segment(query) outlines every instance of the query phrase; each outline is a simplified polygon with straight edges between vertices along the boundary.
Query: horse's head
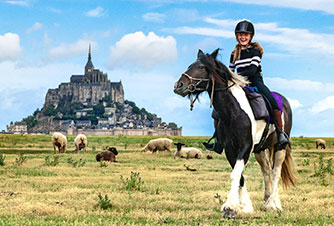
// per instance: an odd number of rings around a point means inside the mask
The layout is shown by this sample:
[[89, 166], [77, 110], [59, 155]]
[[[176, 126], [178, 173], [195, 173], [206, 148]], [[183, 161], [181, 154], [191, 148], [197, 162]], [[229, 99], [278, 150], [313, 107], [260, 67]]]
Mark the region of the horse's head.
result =
[[[183, 97], [188, 96], [191, 102], [191, 109], [192, 111], [193, 104], [201, 92], [206, 91], [211, 92], [211, 106], [213, 93], [215, 89], [215, 84], [220, 84], [221, 87], [225, 87], [227, 90], [227, 83], [231, 78], [231, 74], [225, 65], [216, 59], [219, 49], [217, 49], [210, 54], [205, 54], [199, 49], [197, 56], [197, 60], [191, 64], [188, 68], [181, 76], [174, 86], [174, 92], [179, 95]], [[194, 95], [196, 97], [193, 99]]]
[[222, 68], [227, 71], [227, 68], [220, 62], [216, 58], [220, 49], [217, 49], [210, 54], [205, 54], [199, 49], [197, 56], [197, 60], [191, 64], [188, 68], [181, 76], [174, 86], [174, 92], [182, 97], [194, 95], [197, 95], [204, 91], [208, 91], [210, 89], [210, 85], [214, 82], [223, 83], [223, 80], [227, 80], [221, 78], [225, 77], [225, 72], [222, 73]]

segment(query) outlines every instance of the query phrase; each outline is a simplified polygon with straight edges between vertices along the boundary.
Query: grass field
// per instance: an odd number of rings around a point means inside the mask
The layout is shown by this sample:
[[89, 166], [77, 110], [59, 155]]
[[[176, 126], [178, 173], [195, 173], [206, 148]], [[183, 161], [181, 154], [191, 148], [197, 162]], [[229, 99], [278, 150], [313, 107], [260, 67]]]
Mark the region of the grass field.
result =
[[[221, 202], [225, 201], [230, 188], [230, 167], [224, 156], [204, 151], [204, 155], [210, 154], [214, 159], [184, 159], [174, 158], [173, 153], [161, 152], [154, 154], [139, 151], [152, 137], [127, 137], [123, 136], [107, 137], [88, 137], [88, 153], [72, 154], [74, 136], [68, 136], [68, 148], [66, 153], [54, 155], [50, 136], [42, 135], [0, 135], [0, 225], [242, 225], [334, 225], [334, 138], [325, 138], [328, 147], [324, 150], [315, 149], [314, 138], [292, 138], [294, 163], [298, 182], [296, 187], [284, 191], [280, 185], [280, 196], [284, 212], [264, 212], [262, 173], [259, 166], [252, 155], [244, 173], [249, 193], [255, 210], [253, 214], [239, 216], [235, 219], [224, 219], [220, 210]], [[119, 152], [116, 163], [99, 163], [95, 161], [95, 155], [109, 146], [115, 146]], [[208, 137], [171, 137], [175, 142], [181, 141], [188, 145], [202, 148], [201, 144]]]

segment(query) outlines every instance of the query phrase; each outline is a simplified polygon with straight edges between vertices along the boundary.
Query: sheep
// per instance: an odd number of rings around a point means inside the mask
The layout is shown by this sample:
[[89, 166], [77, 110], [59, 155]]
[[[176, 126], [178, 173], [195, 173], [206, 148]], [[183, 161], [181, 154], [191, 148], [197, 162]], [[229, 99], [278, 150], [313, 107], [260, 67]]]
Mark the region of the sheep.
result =
[[202, 152], [198, 149], [193, 147], [184, 147], [182, 148], [183, 144], [184, 146], [185, 144], [178, 142], [179, 143], [174, 143], [177, 147], [177, 149], [175, 153], [174, 154], [175, 158], [176, 156], [180, 156], [182, 158], [195, 158], [199, 159], [203, 157], [203, 156]]
[[326, 149], [326, 141], [322, 139], [317, 139], [316, 142], [316, 149], [318, 149], [318, 145], [319, 147], [320, 145], [321, 149]]
[[54, 134], [53, 132], [52, 138], [52, 142], [54, 150], [54, 154], [56, 154], [56, 147], [58, 147], [59, 153], [65, 153], [66, 151], [67, 140], [66, 136], [59, 132], [55, 132]]
[[76, 153], [82, 149], [83, 149], [85, 153], [86, 152], [87, 142], [87, 137], [83, 134], [78, 134], [74, 141], [75, 148], [74, 152], [76, 152]]
[[116, 159], [116, 155], [118, 155], [118, 152], [115, 147], [109, 147], [107, 151], [100, 152], [100, 153], [96, 155], [96, 160], [97, 162], [104, 161], [117, 162]]
[[173, 142], [171, 139], [165, 138], [159, 138], [151, 140], [145, 145], [145, 146], [142, 150], [142, 152], [150, 151], [154, 153], [159, 150], [166, 150], [171, 151], [171, 147]]

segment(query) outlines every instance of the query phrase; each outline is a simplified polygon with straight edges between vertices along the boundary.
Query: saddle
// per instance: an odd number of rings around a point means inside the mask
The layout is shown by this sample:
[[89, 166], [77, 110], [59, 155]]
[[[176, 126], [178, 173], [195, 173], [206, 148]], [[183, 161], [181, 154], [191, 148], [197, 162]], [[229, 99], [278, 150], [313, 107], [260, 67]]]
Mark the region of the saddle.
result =
[[255, 87], [250, 87], [246, 86], [242, 88], [244, 89], [244, 91], [249, 102], [255, 118], [257, 120], [265, 120], [268, 122], [270, 122], [270, 116], [269, 111], [271, 107], [270, 105], [269, 107], [270, 107], [268, 111], [268, 105], [269, 104], [271, 103], [266, 103], [265, 98], [261, 94], [257, 92], [257, 88]]
[[[258, 92], [257, 87], [252, 87], [246, 86], [242, 88], [244, 89], [244, 91], [252, 109], [254, 116], [256, 120], [260, 120], [264, 119], [268, 122], [272, 122], [270, 116], [272, 112], [273, 111], [270, 103], [265, 96], [264, 96]], [[277, 102], [279, 108], [282, 114], [283, 108], [283, 101], [280, 95], [274, 92], [272, 92], [272, 94]]]

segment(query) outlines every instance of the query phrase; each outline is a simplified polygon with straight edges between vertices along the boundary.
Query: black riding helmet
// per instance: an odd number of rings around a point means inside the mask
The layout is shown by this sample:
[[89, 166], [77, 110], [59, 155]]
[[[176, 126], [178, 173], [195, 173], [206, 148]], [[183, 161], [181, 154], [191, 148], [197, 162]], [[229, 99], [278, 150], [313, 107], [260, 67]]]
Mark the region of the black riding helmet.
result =
[[255, 30], [253, 24], [249, 21], [247, 20], [243, 20], [239, 22], [238, 23], [236, 26], [235, 30], [235, 34], [238, 33], [248, 33], [252, 35], [253, 37], [255, 33]]

